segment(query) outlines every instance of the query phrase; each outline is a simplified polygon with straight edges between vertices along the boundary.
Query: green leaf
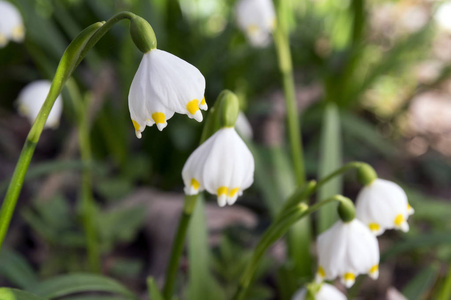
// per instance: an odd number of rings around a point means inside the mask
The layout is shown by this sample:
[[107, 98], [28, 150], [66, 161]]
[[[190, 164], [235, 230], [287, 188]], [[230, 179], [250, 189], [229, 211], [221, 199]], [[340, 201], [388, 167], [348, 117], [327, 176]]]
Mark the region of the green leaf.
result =
[[33, 270], [26, 260], [18, 253], [8, 249], [3, 249], [0, 253], [0, 274], [4, 276], [7, 280], [16, 285], [22, 288], [28, 286], [37, 282], [37, 277]]
[[436, 264], [429, 266], [423, 270], [409, 282], [407, 286], [404, 288], [403, 293], [406, 298], [410, 300], [417, 300], [426, 299], [427, 294], [430, 290], [436, 281], [438, 276], [439, 268]]
[[[335, 103], [328, 103], [325, 108], [321, 133], [320, 160], [318, 178], [320, 179], [331, 173], [340, 167], [342, 163], [340, 120], [339, 112]], [[318, 234], [329, 228], [337, 219], [336, 204], [323, 207], [318, 211]], [[322, 186], [318, 192], [318, 201], [325, 199], [337, 194], [341, 194], [342, 190], [342, 176], [337, 176]]]
[[147, 280], [147, 284], [149, 291], [150, 296], [150, 300], [164, 300], [164, 299], [159, 290], [153, 278], [151, 277], [150, 276]]
[[90, 292], [105, 292], [122, 295], [127, 299], [137, 299], [125, 286], [112, 279], [98, 275], [86, 274], [80, 273], [78, 274], [62, 275], [36, 284], [27, 289], [38, 295], [52, 299], [77, 293]]
[[205, 208], [203, 196], [199, 196], [188, 231], [189, 273], [189, 279], [187, 291], [187, 299], [225, 299], [223, 292], [211, 273], [210, 268], [211, 261], [210, 252], [208, 245], [208, 235], [205, 214]]
[[48, 300], [45, 298], [39, 297], [30, 293], [21, 290], [9, 288], [0, 288], [0, 299], [3, 300]]

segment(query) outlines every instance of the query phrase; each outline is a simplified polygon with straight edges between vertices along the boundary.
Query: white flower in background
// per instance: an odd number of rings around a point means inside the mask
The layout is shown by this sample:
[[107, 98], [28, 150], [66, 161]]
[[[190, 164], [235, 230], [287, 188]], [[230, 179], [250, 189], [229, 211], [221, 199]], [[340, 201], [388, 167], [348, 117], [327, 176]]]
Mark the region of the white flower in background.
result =
[[244, 31], [251, 44], [257, 47], [265, 47], [271, 42], [271, 34], [275, 27], [276, 21], [274, 6], [272, 0], [239, 0], [236, 5], [235, 10], [237, 22], [241, 30]]
[[368, 274], [372, 279], [377, 279], [379, 273], [378, 269], [379, 261], [379, 249], [377, 239], [365, 225], [357, 219], [354, 219], [347, 223], [340, 220], [335, 223], [332, 227], [320, 235], [317, 240], [318, 259], [319, 263], [316, 279], [317, 283], [323, 280], [332, 280], [339, 276], [343, 284], [348, 288], [353, 285], [356, 277], [360, 274]]
[[250, 151], [236, 132], [234, 128], [226, 127], [219, 130], [208, 139], [193, 152], [188, 159], [182, 171], [182, 175], [185, 187], [185, 193], [188, 195], [193, 195], [198, 193], [203, 190], [207, 190], [209, 193], [217, 195], [219, 206], [223, 207], [227, 204], [231, 205], [234, 204], [238, 196], [253, 183], [254, 167], [254, 159]]
[[25, 31], [22, 18], [17, 8], [10, 3], [6, 1], [0, 0], [0, 48], [6, 46], [10, 40], [17, 42], [23, 41], [25, 35]]
[[439, 26], [446, 30], [451, 32], [451, 2], [447, 1], [449, 2], [444, 2], [440, 5], [435, 14], [434, 17]]
[[246, 139], [251, 140], [253, 136], [253, 131], [248, 119], [247, 118], [244, 113], [240, 111], [238, 115], [238, 117], [235, 124], [235, 127], [237, 131], [240, 135]]
[[[322, 283], [320, 288], [316, 294], [315, 295], [315, 300], [347, 300], [347, 297], [339, 290], [334, 286], [330, 284], [326, 283]], [[304, 288], [295, 293], [295, 294], [292, 298], [292, 300], [305, 300], [306, 298], [307, 290], [308, 289]]]
[[131, 117], [137, 137], [141, 138], [143, 132], [146, 126], [156, 125], [161, 132], [167, 125], [167, 120], [171, 118], [175, 113], [185, 114], [199, 122], [203, 121], [203, 116], [199, 109], [206, 110], [207, 106], [204, 96], [205, 86], [205, 78], [196, 67], [177, 57], [167, 52], [155, 49], [145, 53], [133, 80], [131, 86], [129, 94], [129, 108]]
[[[18, 110], [21, 115], [29, 119], [30, 123], [34, 122], [47, 96], [51, 86], [51, 82], [46, 80], [39, 80], [31, 83], [26, 86], [20, 93], [17, 100]], [[62, 111], [62, 107], [63, 105], [62, 101], [61, 96], [58, 96], [50, 112], [46, 122], [45, 127], [55, 128], [58, 127]]]
[[409, 230], [409, 226], [407, 222], [408, 216], [413, 214], [414, 210], [409, 204], [405, 193], [400, 186], [390, 181], [380, 179], [376, 179], [370, 184], [362, 188], [357, 197], [356, 204], [356, 218], [366, 224], [375, 235], [380, 235], [387, 229], [399, 229], [405, 232]]

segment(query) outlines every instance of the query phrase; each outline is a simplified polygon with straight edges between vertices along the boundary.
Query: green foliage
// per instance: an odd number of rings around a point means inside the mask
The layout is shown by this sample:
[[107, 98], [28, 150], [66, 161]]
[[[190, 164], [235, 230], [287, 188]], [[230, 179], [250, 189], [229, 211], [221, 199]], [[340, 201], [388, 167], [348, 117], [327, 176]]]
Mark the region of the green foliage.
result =
[[0, 299], [5, 300], [49, 300], [46, 298], [39, 297], [27, 292], [21, 290], [8, 288], [0, 288]]

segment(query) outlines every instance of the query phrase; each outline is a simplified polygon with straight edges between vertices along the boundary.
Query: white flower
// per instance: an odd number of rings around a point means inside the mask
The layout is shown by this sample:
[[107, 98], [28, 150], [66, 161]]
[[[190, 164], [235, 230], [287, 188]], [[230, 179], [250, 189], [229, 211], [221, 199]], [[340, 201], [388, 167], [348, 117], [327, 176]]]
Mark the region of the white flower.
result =
[[164, 129], [167, 125], [167, 120], [171, 118], [175, 113], [185, 114], [201, 123], [203, 118], [199, 109], [207, 110], [207, 105], [204, 98], [205, 84], [205, 78], [196, 67], [177, 57], [167, 52], [158, 49], [154, 49], [145, 53], [133, 80], [131, 86], [129, 94], [129, 108], [131, 117], [137, 137], [141, 138], [141, 134], [144, 130], [146, 126], [151, 126], [155, 123], [160, 131]]
[[237, 118], [235, 125], [235, 127], [237, 131], [240, 135], [246, 139], [251, 140], [253, 136], [253, 131], [251, 125], [248, 120], [244, 113], [240, 111]]
[[333, 226], [318, 237], [317, 244], [319, 265], [316, 277], [316, 281], [328, 280], [332, 280], [339, 276], [343, 284], [347, 287], [351, 287], [354, 283], [356, 276], [360, 274], [367, 274], [374, 279], [378, 278], [379, 251], [377, 239], [366, 226], [357, 219], [354, 219], [347, 223], [340, 220], [336, 222]]
[[[39, 80], [31, 83], [26, 86], [20, 93], [17, 100], [18, 110], [21, 115], [26, 117], [29, 119], [30, 123], [34, 122], [50, 90], [51, 82], [46, 80]], [[62, 101], [61, 96], [58, 96], [50, 112], [46, 122], [45, 127], [55, 128], [58, 127], [62, 111], [62, 107], [63, 105]]]
[[[330, 284], [326, 283], [322, 283], [320, 288], [318, 292], [317, 292], [315, 296], [315, 300], [347, 300], [347, 297], [339, 290], [334, 286]], [[292, 300], [305, 300], [306, 298], [307, 290], [304, 288], [300, 290], [292, 297]]]
[[434, 17], [436, 22], [440, 25], [439, 26], [448, 31], [451, 31], [451, 2], [443, 2], [437, 10]]
[[236, 5], [235, 9], [237, 22], [241, 30], [244, 31], [250, 42], [253, 46], [260, 47], [265, 47], [270, 43], [272, 30], [275, 28], [276, 20], [274, 6], [272, 0], [239, 0]]
[[25, 32], [22, 18], [17, 8], [10, 3], [6, 1], [0, 0], [0, 48], [6, 46], [10, 40], [20, 42], [24, 40]]
[[370, 184], [362, 188], [357, 197], [356, 204], [356, 217], [370, 228], [370, 229], [376, 236], [381, 234], [387, 229], [399, 229], [405, 232], [409, 230], [409, 226], [407, 222], [408, 216], [413, 214], [414, 210], [408, 203], [407, 196], [400, 186], [390, 181], [380, 179], [376, 179]]
[[227, 204], [232, 205], [241, 194], [243, 190], [247, 189], [253, 182], [254, 166], [254, 159], [252, 154], [236, 132], [234, 128], [228, 128], [226, 127], [219, 130], [208, 139], [193, 152], [188, 159], [182, 171], [182, 175], [185, 187], [185, 193], [188, 195], [194, 195], [205, 189], [210, 193], [218, 196], [218, 205], [222, 207]]

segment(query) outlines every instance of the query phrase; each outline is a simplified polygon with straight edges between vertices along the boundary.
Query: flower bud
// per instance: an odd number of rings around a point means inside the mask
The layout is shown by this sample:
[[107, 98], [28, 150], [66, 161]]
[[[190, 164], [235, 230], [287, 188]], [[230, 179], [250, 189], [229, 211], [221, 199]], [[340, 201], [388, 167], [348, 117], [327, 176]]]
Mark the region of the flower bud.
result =
[[355, 218], [355, 208], [353, 202], [348, 198], [341, 196], [336, 196], [339, 200], [339, 204], [337, 209], [341, 220], [347, 223], [351, 221]]
[[223, 90], [218, 97], [219, 105], [218, 117], [219, 117], [221, 127], [234, 127], [239, 113], [239, 101], [236, 95], [232, 92], [228, 90]]
[[374, 180], [378, 178], [377, 174], [373, 168], [369, 165], [364, 163], [357, 169], [357, 176], [360, 183], [366, 186], [370, 185]]
[[130, 33], [133, 41], [137, 47], [141, 52], [146, 53], [157, 47], [157, 40], [154, 32], [150, 24], [146, 20], [138, 16], [134, 16], [130, 21]]

